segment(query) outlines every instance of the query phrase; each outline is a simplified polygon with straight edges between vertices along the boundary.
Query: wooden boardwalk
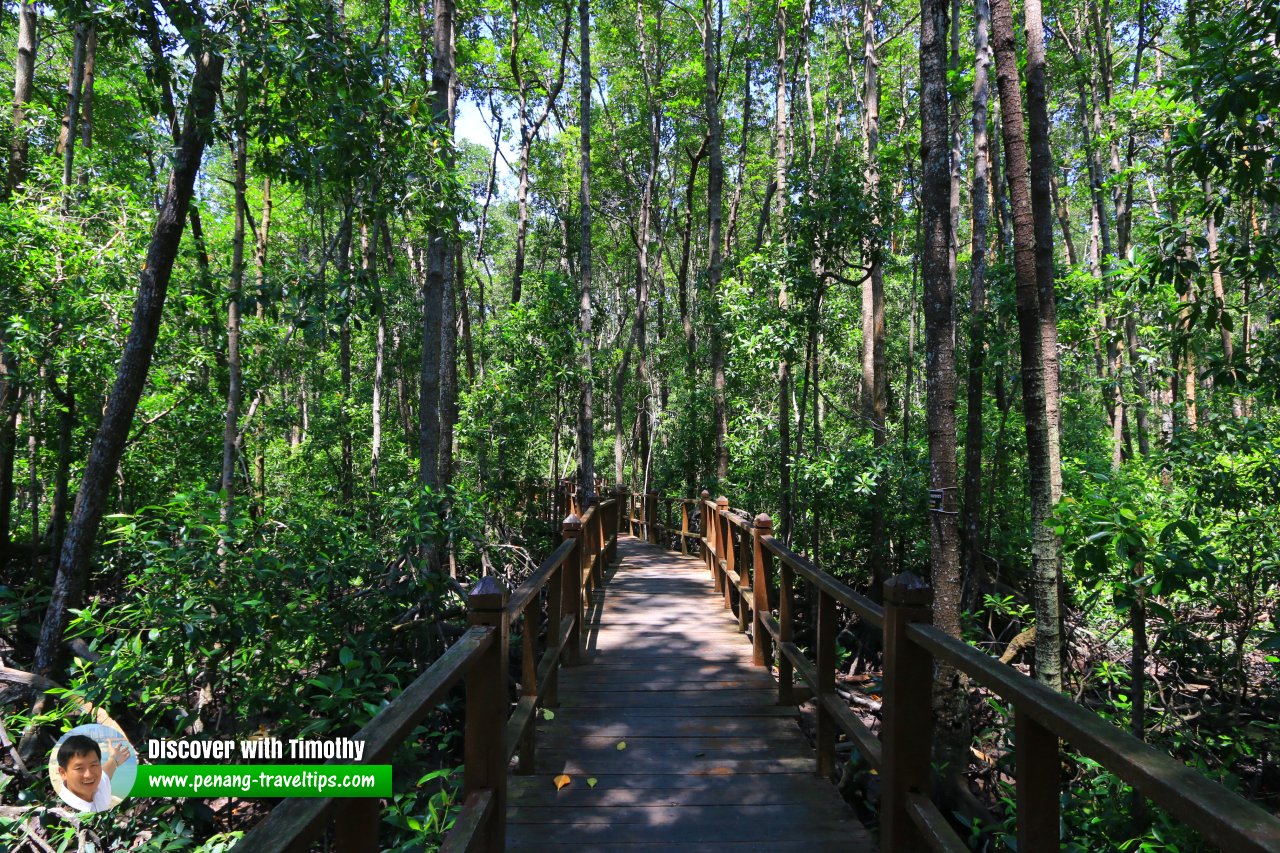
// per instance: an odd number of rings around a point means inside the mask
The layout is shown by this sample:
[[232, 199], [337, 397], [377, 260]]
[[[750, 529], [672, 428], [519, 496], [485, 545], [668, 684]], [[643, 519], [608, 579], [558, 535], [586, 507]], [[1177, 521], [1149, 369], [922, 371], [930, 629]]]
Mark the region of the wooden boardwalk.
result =
[[[865, 830], [831, 784], [815, 775], [814, 753], [797, 724], [796, 709], [776, 705], [776, 683], [768, 671], [751, 663], [751, 646], [715, 591], [703, 563], [627, 537], [619, 537], [619, 564], [595, 597], [584, 630], [584, 666], [560, 670], [560, 704], [551, 720], [538, 719], [535, 773], [509, 778], [507, 849], [513, 851], [745, 851], [873, 851]], [[553, 779], [563, 773], [572, 780], [559, 791]]]

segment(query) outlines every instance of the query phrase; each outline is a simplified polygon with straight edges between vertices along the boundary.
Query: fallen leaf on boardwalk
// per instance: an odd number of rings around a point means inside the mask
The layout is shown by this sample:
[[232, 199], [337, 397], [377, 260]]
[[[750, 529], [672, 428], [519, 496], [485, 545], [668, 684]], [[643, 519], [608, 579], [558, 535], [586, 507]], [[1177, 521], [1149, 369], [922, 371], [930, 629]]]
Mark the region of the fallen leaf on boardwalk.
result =
[[594, 788], [598, 783], [598, 779], [594, 777], [590, 777], [587, 779], [587, 783], [590, 788]]
[[571, 780], [570, 776], [562, 774], [555, 777], [554, 780], [557, 790], [561, 789], [570, 784]]
[[619, 751], [625, 750], [627, 747], [626, 741], [622, 741], [617, 744], [616, 749]]
[[544, 708], [542, 711], [543, 720], [548, 721], [555, 719], [555, 714], [553, 711]]

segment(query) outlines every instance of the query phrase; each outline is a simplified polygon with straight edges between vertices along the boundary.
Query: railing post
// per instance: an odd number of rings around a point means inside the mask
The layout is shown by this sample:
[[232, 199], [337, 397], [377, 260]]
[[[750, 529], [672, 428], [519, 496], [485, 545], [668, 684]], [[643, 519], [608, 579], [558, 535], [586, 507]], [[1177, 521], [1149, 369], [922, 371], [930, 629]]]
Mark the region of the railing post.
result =
[[932, 590], [921, 579], [910, 573], [903, 573], [884, 582], [884, 674], [881, 741], [883, 751], [882, 770], [881, 848], [888, 851], [924, 851], [929, 847], [909, 814], [908, 799], [913, 792], [928, 797], [931, 789], [932, 705], [933, 662], [929, 653], [908, 639], [907, 628], [910, 623], [927, 623], [931, 621]]
[[504, 609], [509, 593], [495, 576], [485, 576], [474, 585], [468, 595], [469, 625], [494, 628], [494, 640], [466, 677], [464, 793], [470, 795], [488, 789], [492, 791], [493, 805], [488, 819], [477, 835], [477, 850], [500, 851], [505, 847], [506, 761], [505, 732], [508, 703], [508, 635]]
[[597, 500], [596, 509], [592, 519], [592, 534], [593, 550], [595, 557], [592, 564], [593, 580], [593, 592], [603, 587], [605, 565], [608, 558], [606, 538], [605, 509], [603, 500]]
[[659, 538], [657, 526], [658, 516], [658, 496], [657, 492], [651, 491], [646, 494], [647, 508], [647, 530], [648, 534], [647, 539], [651, 544], [659, 544]]
[[[546, 595], [547, 629], [547, 647], [552, 648], [558, 643], [565, 600], [565, 579], [568, 573], [568, 565], [572, 560], [571, 556], [555, 570], [548, 580]], [[558, 707], [558, 665], [552, 665], [546, 682], [542, 687], [542, 707]], [[564, 539], [570, 538], [566, 522], [562, 528]]]
[[[524, 607], [522, 615], [521, 688], [521, 697], [534, 697], [534, 702], [539, 693], [537, 678], [538, 661], [537, 646], [538, 627], [541, 614], [540, 599], [536, 596]], [[533, 772], [535, 764], [535, 737], [536, 725], [531, 724], [526, 727], [520, 742], [518, 758], [518, 774], [529, 774]], [[553, 628], [548, 624], [548, 640], [552, 641]]]
[[817, 588], [819, 599], [817, 633], [816, 667], [817, 681], [816, 689], [817, 721], [816, 737], [817, 771], [822, 778], [830, 778], [835, 771], [836, 722], [823, 699], [835, 693], [836, 645], [836, 599]]
[[[729, 508], [729, 502], [726, 496], [722, 496], [716, 499], [716, 508], [713, 514], [713, 524], [716, 530], [716, 554], [714, 570], [719, 581], [718, 588], [722, 588], [725, 602], [725, 608], [732, 610], [732, 584], [727, 573], [732, 566], [733, 562], [732, 534], [727, 521], [724, 517]], [[722, 558], [725, 564], [722, 568], [720, 562]]]
[[574, 666], [580, 664], [581, 654], [581, 625], [583, 617], [582, 596], [582, 584], [585, 548], [581, 519], [575, 514], [570, 514], [562, 523], [563, 539], [576, 541], [576, 548], [566, 559], [560, 571], [562, 575], [562, 615], [572, 615], [574, 620], [564, 652], [566, 665]]
[[681, 508], [681, 525], [680, 548], [682, 556], [688, 556], [688, 535], [690, 531], [688, 505], [683, 498], [680, 502]]
[[375, 798], [339, 799], [334, 818], [334, 843], [335, 849], [357, 853], [374, 853], [378, 848], [378, 832], [381, 821], [381, 801]]
[[1051, 851], [1059, 850], [1060, 802], [1060, 765], [1058, 737], [1019, 708], [1015, 708], [1015, 724], [1017, 835], [1019, 850]]
[[610, 556], [609, 554], [610, 565], [616, 566], [618, 562], [617, 550], [618, 546], [618, 537], [621, 526], [621, 514], [623, 506], [623, 497], [625, 493], [625, 487], [619, 485], [616, 490], [612, 519], [612, 526], [614, 533], [610, 546]]
[[675, 550], [675, 545], [669, 543], [674, 530], [676, 529], [674, 521], [674, 505], [670, 499], [665, 499], [660, 501], [661, 505], [665, 507], [665, 511], [664, 529], [666, 533], [667, 540], [661, 543], [664, 548], [671, 550]]
[[[739, 532], [739, 542], [735, 560], [736, 567], [741, 579], [741, 586], [750, 588], [753, 562], [752, 557], [752, 536], [744, 529]], [[748, 598], [740, 588], [737, 596], [738, 606], [738, 623], [740, 632], [746, 632], [751, 623], [752, 619], [747, 615], [754, 610], [754, 598]]]
[[[715, 573], [712, 561], [711, 553], [714, 549], [714, 526], [710, 524], [710, 515], [707, 503], [710, 499], [710, 493], [705, 489], [700, 492], [699, 508], [700, 524], [702, 538], [705, 542], [702, 547], [703, 560], [713, 579], [715, 582]], [[718, 582], [714, 588], [719, 592]]]
[[771, 614], [768, 591], [772, 564], [772, 555], [764, 546], [763, 537], [772, 535], [772, 520], [767, 514], [762, 513], [756, 517], [753, 533], [753, 575], [752, 580], [753, 602], [753, 663], [758, 666], [770, 666], [773, 657], [772, 636], [764, 625], [764, 619]]
[[[779, 561], [779, 589], [778, 602], [780, 633], [780, 643], [784, 645], [794, 642], [793, 589], [793, 571], [787, 560], [783, 559]], [[778, 656], [778, 683], [779, 687], [778, 700], [779, 705], [795, 705], [793, 683], [793, 664], [785, 651]]]

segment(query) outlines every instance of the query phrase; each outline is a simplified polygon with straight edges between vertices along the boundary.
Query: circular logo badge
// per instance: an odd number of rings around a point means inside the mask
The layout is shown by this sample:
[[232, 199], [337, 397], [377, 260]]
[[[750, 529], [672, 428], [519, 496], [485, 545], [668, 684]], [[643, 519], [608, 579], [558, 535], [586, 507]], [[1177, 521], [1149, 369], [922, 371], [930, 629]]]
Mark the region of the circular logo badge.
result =
[[61, 799], [78, 813], [106, 811], [122, 802], [130, 793], [137, 775], [138, 760], [136, 751], [123, 734], [112, 727], [96, 723], [78, 726], [62, 736], [51, 753], [48, 768], [54, 787]]

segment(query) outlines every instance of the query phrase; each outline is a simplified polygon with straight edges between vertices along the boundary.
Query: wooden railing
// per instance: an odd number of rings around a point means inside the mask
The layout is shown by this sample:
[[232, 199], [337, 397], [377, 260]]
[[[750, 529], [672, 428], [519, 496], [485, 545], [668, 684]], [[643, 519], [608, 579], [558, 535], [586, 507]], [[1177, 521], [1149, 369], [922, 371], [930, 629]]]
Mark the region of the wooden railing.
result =
[[[616, 563], [620, 500], [613, 498], [591, 505], [581, 518], [572, 513], [562, 524], [563, 543], [509, 596], [501, 581], [491, 576], [480, 579], [468, 592], [469, 628], [454, 645], [353, 738], [366, 742], [363, 764], [385, 764], [458, 682], [465, 682], [463, 806], [441, 850], [448, 853], [503, 851], [505, 836], [507, 767], [518, 753], [518, 772], [532, 772], [536, 745], [534, 720], [537, 707], [556, 707], [559, 666], [580, 663], [584, 612], [592, 591], [603, 584], [606, 566]], [[235, 846], [237, 853], [307, 850], [333, 823], [334, 849], [346, 853], [370, 853], [379, 849], [380, 800], [379, 799], [290, 799], [279, 804]], [[508, 690], [508, 639], [517, 622], [522, 633], [520, 695], [513, 709]], [[538, 655], [538, 636], [545, 630], [542, 655]]]
[[[779, 704], [793, 704], [812, 696], [817, 704], [816, 770], [825, 777], [835, 773], [837, 735], [843, 733], [881, 777], [880, 849], [887, 851], [963, 851], [968, 849], [932, 800], [933, 678], [937, 663], [950, 664], [1013, 706], [1018, 850], [1040, 852], [1060, 849], [1061, 742], [1089, 757], [1225, 851], [1256, 853], [1280, 851], [1280, 819], [1025, 675], [931, 625], [932, 589], [909, 572], [885, 581], [883, 608], [856, 592], [774, 538], [770, 516], [751, 517], [732, 510], [724, 496], [713, 502], [705, 490], [699, 502], [702, 558], [742, 629], [751, 628], [755, 665], [771, 666], [777, 649]], [[884, 665], [881, 737], [876, 738], [835, 690], [837, 621], [841, 607], [884, 633]], [[817, 619], [813, 661], [796, 645], [793, 600], [798, 581], [817, 596]]]

